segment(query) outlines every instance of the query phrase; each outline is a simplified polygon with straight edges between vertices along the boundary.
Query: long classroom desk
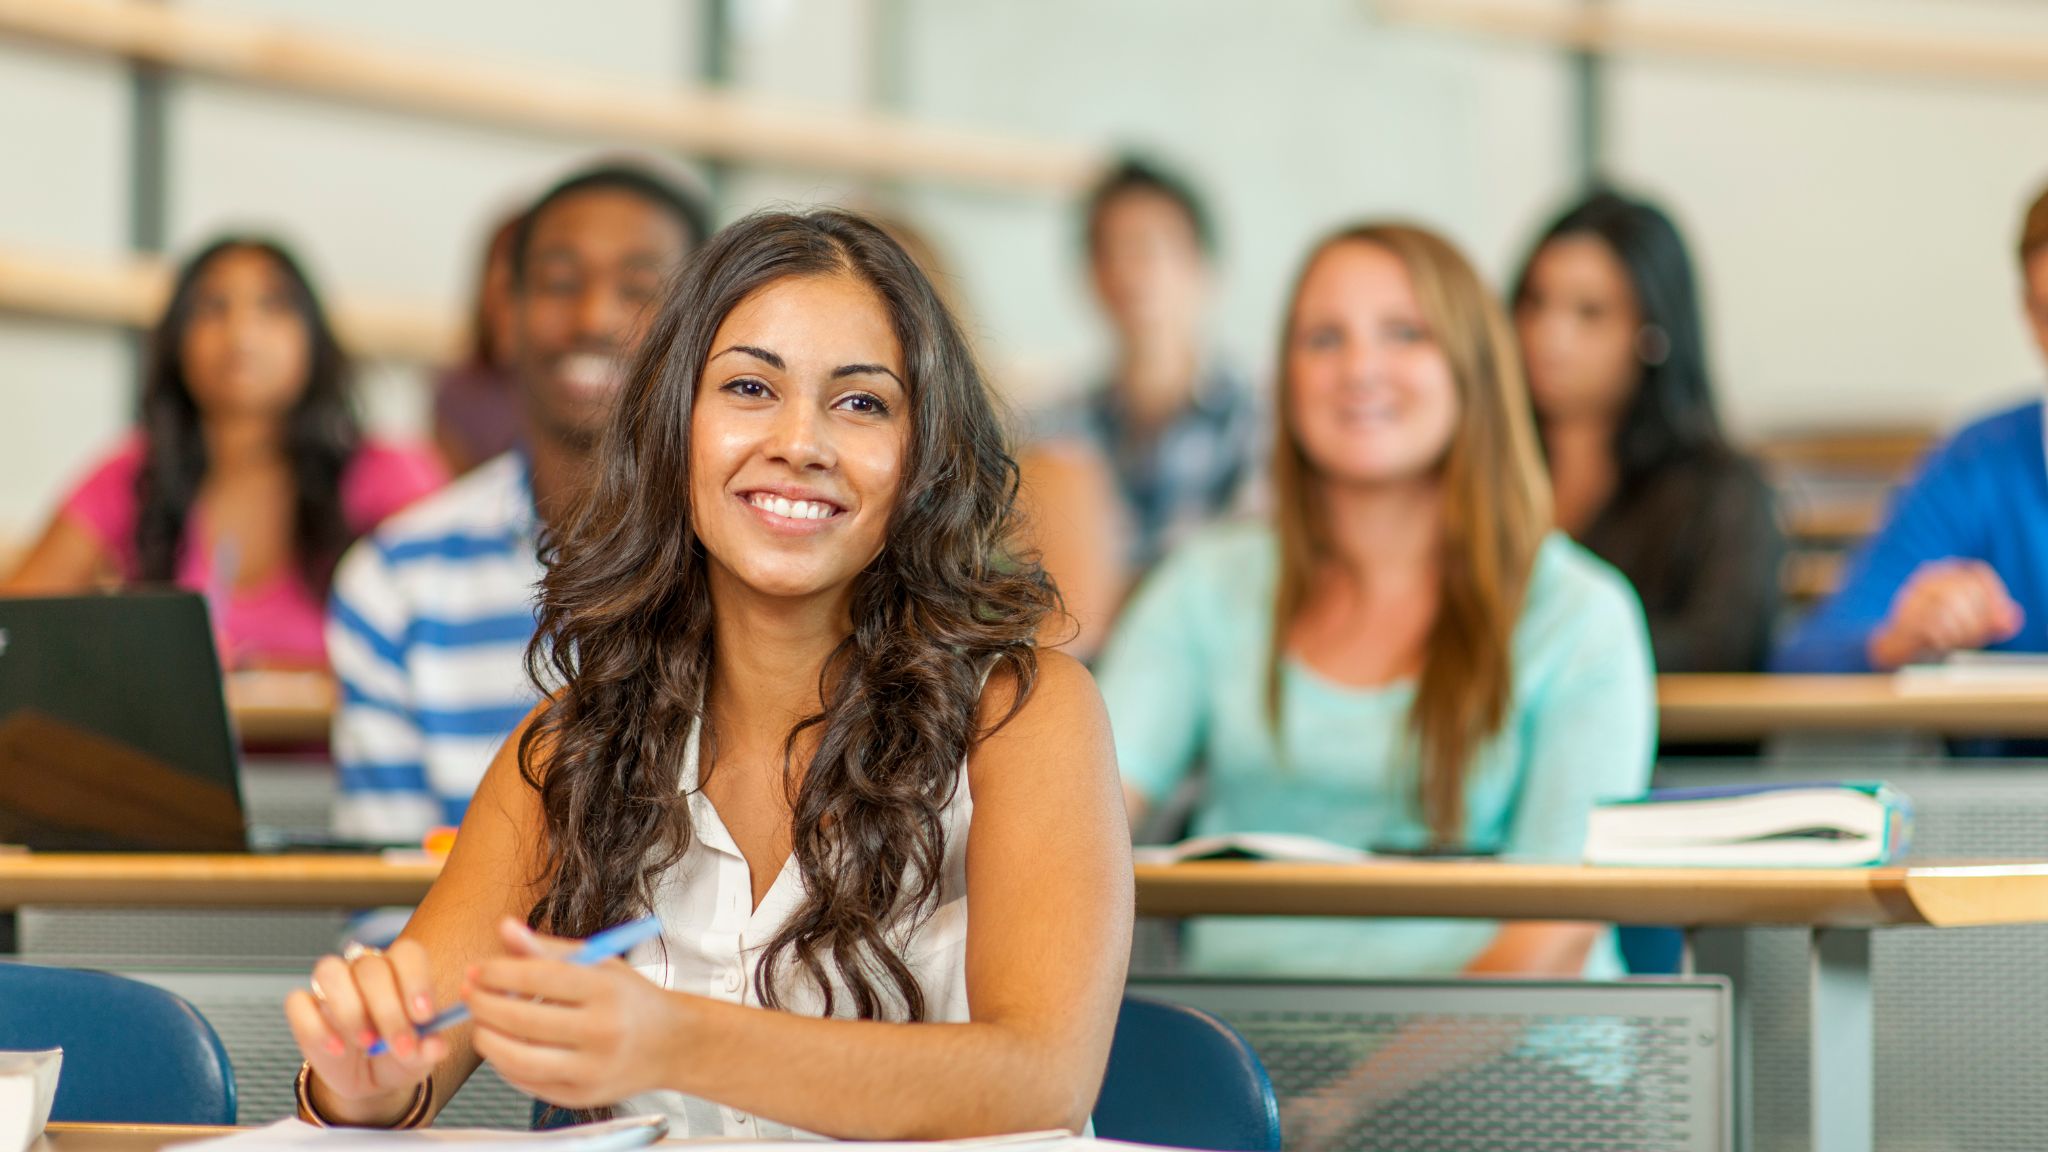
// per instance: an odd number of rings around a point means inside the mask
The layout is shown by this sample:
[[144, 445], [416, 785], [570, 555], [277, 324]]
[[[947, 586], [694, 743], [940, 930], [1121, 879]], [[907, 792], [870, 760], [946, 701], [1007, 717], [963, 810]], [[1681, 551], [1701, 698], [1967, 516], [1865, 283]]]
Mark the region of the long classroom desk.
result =
[[1753, 741], [1794, 731], [1922, 731], [1948, 736], [2048, 737], [2048, 692], [2010, 687], [1970, 688], [1945, 686], [1931, 690], [1903, 690], [1892, 675], [1789, 675], [1673, 674], [1658, 676], [1659, 737], [1667, 741]]
[[[1340, 865], [1204, 862], [1136, 867], [1137, 910], [1140, 916], [1261, 915], [1587, 920], [1707, 927], [1806, 925], [1819, 928], [1954, 927], [2048, 922], [2048, 862], [2003, 862], [1854, 869], [1659, 869], [1457, 861]], [[427, 858], [342, 855], [71, 854], [0, 852], [0, 909], [28, 906], [325, 908], [416, 903], [439, 873], [439, 863]]]
[[[1924, 731], [1953, 736], [2048, 736], [2048, 694], [2000, 689], [1902, 692], [1888, 675], [1780, 675], [1673, 674], [1658, 677], [1659, 735], [1670, 741], [1756, 740], [1792, 731]], [[228, 704], [244, 743], [261, 746], [293, 746], [325, 743], [337, 695], [331, 681], [316, 673], [233, 673], [227, 683]]]
[[[1139, 915], [1174, 918], [1204, 915], [1445, 917], [1676, 924], [1686, 928], [1688, 971], [1727, 977], [1732, 993], [1738, 1134], [1750, 1132], [1750, 1036], [1746, 933], [1751, 927], [1791, 927], [1807, 933], [1812, 993], [1804, 1058], [1811, 1072], [1811, 1145], [1815, 1150], [1867, 1152], [1874, 1140], [1874, 1069], [1870, 931], [1910, 925], [1940, 929], [2048, 922], [2048, 860], [1850, 869], [1641, 869], [1485, 862], [1395, 862], [1349, 865], [1207, 862], [1136, 868], [1136, 905]], [[439, 869], [432, 861], [336, 856], [189, 856], [0, 854], [0, 906], [329, 907], [411, 902], [424, 893]]]

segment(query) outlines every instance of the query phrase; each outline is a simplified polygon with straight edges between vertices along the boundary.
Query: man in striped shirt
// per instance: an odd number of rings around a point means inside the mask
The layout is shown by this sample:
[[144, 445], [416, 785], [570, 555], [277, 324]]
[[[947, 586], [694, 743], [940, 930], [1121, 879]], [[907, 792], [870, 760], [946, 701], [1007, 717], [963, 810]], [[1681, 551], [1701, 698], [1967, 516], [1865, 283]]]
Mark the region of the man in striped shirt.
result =
[[583, 170], [551, 188], [527, 211], [512, 240], [512, 288], [505, 317], [525, 426], [522, 447], [483, 465], [438, 494], [387, 521], [348, 551], [335, 575], [327, 629], [330, 656], [343, 696], [331, 740], [340, 782], [334, 828], [341, 837], [388, 842], [416, 841], [434, 826], [458, 823], [492, 755], [538, 699], [523, 662], [533, 631], [540, 537], [583, 488], [613, 396], [637, 351], [665, 281], [709, 232], [709, 211], [698, 198], [642, 167], [612, 164]]

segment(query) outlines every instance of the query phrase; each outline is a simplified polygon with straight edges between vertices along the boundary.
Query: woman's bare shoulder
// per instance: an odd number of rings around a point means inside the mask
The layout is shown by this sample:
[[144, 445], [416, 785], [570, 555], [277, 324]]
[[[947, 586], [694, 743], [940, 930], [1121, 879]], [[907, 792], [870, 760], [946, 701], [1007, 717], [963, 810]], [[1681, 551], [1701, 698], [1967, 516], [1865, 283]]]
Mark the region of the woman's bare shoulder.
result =
[[1107, 715], [1099, 692], [1086, 666], [1062, 651], [1041, 649], [1036, 652], [1036, 669], [1021, 707], [1015, 704], [1021, 680], [1013, 668], [1002, 666], [992, 673], [981, 697], [980, 712], [986, 734], [973, 758], [978, 790], [983, 777], [1003, 772], [1011, 764], [1023, 765], [1022, 770], [1036, 774], [1066, 769], [1091, 773], [1099, 769], [1114, 774], [1114, 755]]

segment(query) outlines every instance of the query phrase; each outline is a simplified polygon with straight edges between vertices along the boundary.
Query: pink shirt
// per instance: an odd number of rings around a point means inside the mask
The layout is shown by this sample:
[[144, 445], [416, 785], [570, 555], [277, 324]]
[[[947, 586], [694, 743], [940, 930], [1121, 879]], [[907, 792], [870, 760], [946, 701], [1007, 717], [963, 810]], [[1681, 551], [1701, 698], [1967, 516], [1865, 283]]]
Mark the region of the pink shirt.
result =
[[[256, 662], [325, 665], [323, 597], [306, 583], [294, 562], [257, 587], [218, 589], [213, 575], [214, 559], [199, 542], [206, 538], [198, 509], [188, 517], [175, 584], [208, 594], [223, 664], [230, 669]], [[124, 581], [137, 581], [140, 574], [135, 537], [139, 513], [136, 487], [147, 449], [142, 437], [134, 433], [87, 475], [65, 500], [61, 511], [99, 539]], [[373, 441], [363, 443], [341, 477], [343, 513], [351, 535], [361, 535], [390, 515], [446, 483], [446, 472], [438, 458], [426, 450]]]

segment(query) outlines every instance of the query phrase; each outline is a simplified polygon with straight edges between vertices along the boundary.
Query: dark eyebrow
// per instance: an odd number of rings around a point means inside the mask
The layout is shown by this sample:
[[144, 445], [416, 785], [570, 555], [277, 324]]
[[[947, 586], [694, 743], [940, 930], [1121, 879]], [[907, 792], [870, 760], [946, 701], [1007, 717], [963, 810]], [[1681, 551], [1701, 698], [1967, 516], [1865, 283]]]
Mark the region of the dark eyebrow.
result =
[[715, 354], [713, 359], [735, 352], [746, 354], [755, 358], [778, 370], [786, 369], [785, 363], [779, 356], [769, 350], [747, 345], [733, 345]]
[[873, 374], [886, 375], [895, 380], [900, 387], [904, 386], [903, 381], [894, 371], [880, 364], [858, 363], [840, 366], [831, 373], [831, 379], [839, 379], [854, 375]]

